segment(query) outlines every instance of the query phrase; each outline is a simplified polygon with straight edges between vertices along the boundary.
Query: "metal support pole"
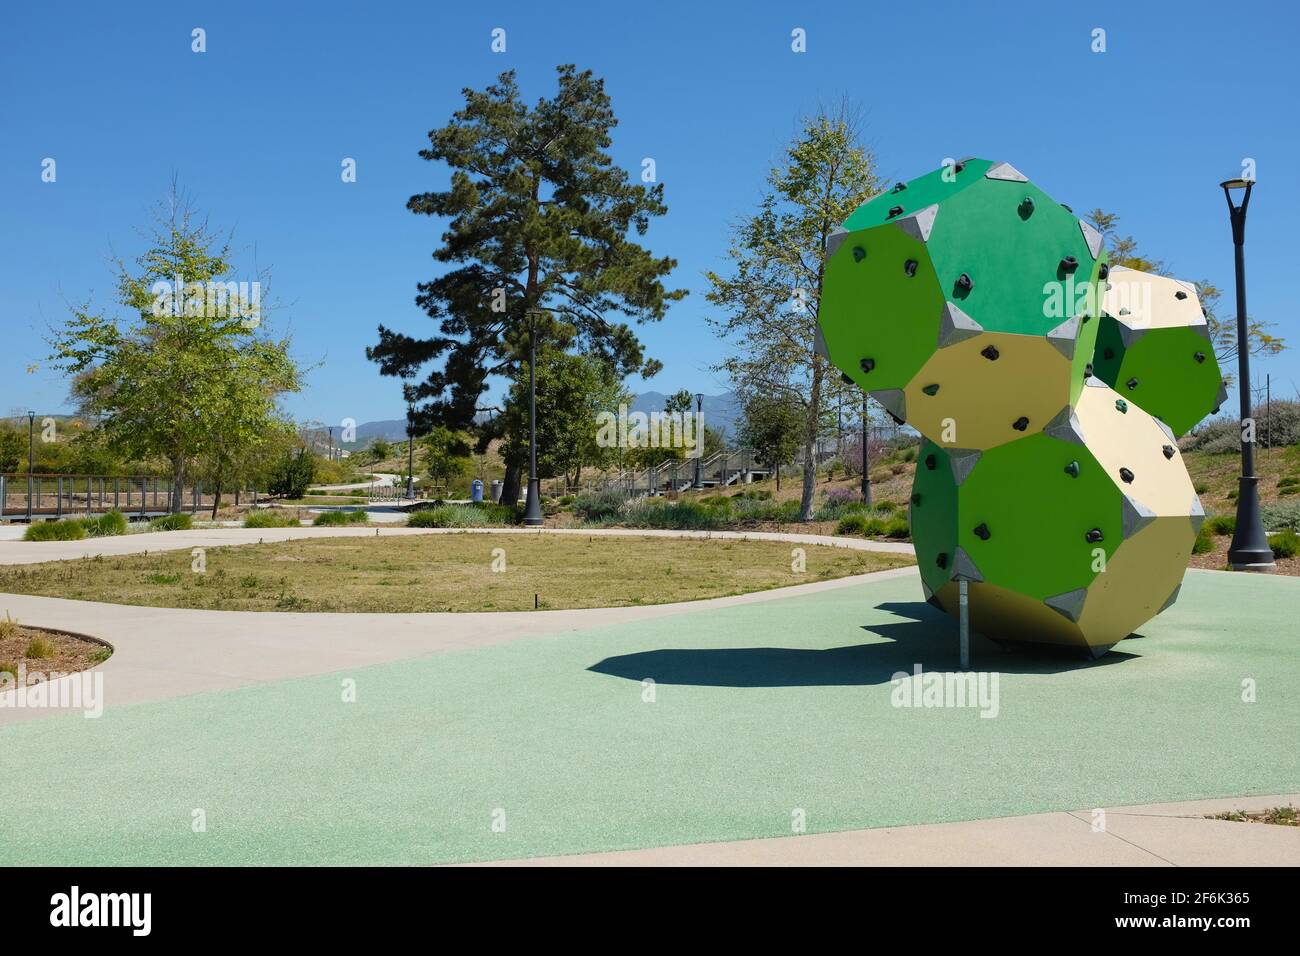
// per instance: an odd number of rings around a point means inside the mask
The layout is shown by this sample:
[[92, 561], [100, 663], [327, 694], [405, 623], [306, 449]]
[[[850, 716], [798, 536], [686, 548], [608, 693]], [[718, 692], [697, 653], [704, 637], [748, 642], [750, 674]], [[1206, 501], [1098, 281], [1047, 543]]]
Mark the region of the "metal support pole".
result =
[[61, 519], [63, 510], [63, 482], [64, 480], [62, 476], [59, 476], [56, 481], [56, 519]]
[[29, 411], [29, 449], [27, 495], [27, 517], [29, 524], [32, 519], [33, 511], [32, 499], [33, 495], [34, 451], [34, 411]]
[[959, 589], [959, 647], [960, 669], [964, 671], [970, 670], [970, 643], [968, 593], [968, 580], [963, 577], [958, 579]]
[[529, 349], [529, 475], [525, 507], [524, 526], [539, 527], [545, 523], [540, 503], [540, 483], [537, 472], [536, 395], [536, 322], [537, 310], [530, 310]]

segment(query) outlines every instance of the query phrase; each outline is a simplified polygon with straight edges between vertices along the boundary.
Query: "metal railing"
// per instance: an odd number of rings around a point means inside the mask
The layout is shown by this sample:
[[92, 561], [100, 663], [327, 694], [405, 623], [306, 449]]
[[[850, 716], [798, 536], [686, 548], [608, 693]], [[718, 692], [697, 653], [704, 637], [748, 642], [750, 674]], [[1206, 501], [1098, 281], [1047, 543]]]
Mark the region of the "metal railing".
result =
[[[170, 479], [147, 476], [117, 476], [5, 473], [0, 475], [0, 521], [51, 519], [103, 513], [115, 510], [128, 515], [154, 516], [170, 512], [173, 483]], [[205, 494], [201, 483], [192, 483], [181, 487], [182, 509], [194, 513], [212, 504], [213, 497]], [[251, 489], [253, 500], [257, 500], [258, 491]], [[228, 493], [233, 498], [233, 490]]]

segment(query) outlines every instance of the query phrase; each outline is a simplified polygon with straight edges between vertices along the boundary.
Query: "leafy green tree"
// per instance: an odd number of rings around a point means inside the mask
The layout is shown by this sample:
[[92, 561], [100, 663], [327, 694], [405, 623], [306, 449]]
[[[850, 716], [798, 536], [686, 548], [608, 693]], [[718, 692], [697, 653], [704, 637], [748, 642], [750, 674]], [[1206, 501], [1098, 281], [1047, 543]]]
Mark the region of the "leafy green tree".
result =
[[373, 461], [378, 462], [388, 459], [392, 454], [392, 444], [382, 436], [378, 436], [371, 441], [369, 448], [369, 453]]
[[[567, 352], [560, 348], [547, 348], [538, 354], [537, 389], [538, 470], [540, 478], [565, 476], [567, 482], [577, 485], [584, 467], [601, 467], [613, 461], [620, 450], [615, 447], [602, 447], [598, 442], [598, 419], [602, 411], [617, 413], [618, 404], [629, 400], [619, 380], [605, 361]], [[515, 385], [498, 424], [503, 436], [500, 452], [507, 467], [526, 471], [528, 462], [528, 412], [527, 374]], [[503, 501], [511, 500], [503, 494]]]
[[[1229, 370], [1235, 364], [1238, 352], [1237, 329], [1235, 318], [1219, 319], [1217, 312], [1221, 297], [1221, 290], [1207, 279], [1197, 283], [1201, 303], [1205, 311], [1212, 346], [1226, 381], [1231, 382], [1233, 377]], [[1138, 251], [1137, 242], [1132, 236], [1118, 236], [1115, 230], [1119, 220], [1118, 215], [1096, 208], [1084, 217], [1106, 238], [1111, 264], [1161, 275], [1170, 275], [1163, 261], [1152, 259]], [[1285, 340], [1267, 331], [1275, 325], [1247, 317], [1247, 341], [1251, 355], [1276, 355], [1287, 347]]]
[[26, 435], [6, 426], [0, 426], [0, 473], [7, 472], [11, 473], [19, 471], [20, 466], [25, 470], [26, 465], [27, 439]]
[[814, 346], [824, 276], [826, 240], [850, 213], [880, 190], [874, 158], [858, 141], [855, 125], [844, 108], [833, 114], [824, 112], [807, 119], [771, 173], [757, 212], [743, 219], [735, 230], [729, 253], [735, 270], [729, 275], [706, 273], [712, 287], [707, 299], [727, 314], [708, 321], [734, 350], [717, 368], [730, 376], [737, 390], [752, 389], [799, 404], [803, 415], [802, 445], [804, 458], [800, 520], [812, 520], [816, 475], [816, 447], [828, 428], [824, 411], [846, 386]]
[[72, 379], [72, 392], [84, 410], [97, 416], [96, 431], [115, 452], [131, 458], [167, 460], [173, 483], [171, 510], [179, 512], [185, 471], [199, 455], [259, 443], [276, 413], [276, 396], [299, 388], [300, 372], [288, 353], [288, 340], [276, 340], [262, 334], [260, 297], [217, 292], [234, 269], [228, 244], [219, 241], [175, 193], [156, 219], [150, 248], [136, 260], [134, 270], [121, 260], [117, 261], [117, 300], [129, 315], [121, 321], [80, 306], [51, 340], [51, 360]]
[[315, 478], [315, 456], [305, 447], [299, 447], [295, 451], [285, 450], [271, 471], [267, 489], [274, 496], [297, 499], [302, 498]]
[[[446, 164], [452, 170], [450, 189], [413, 195], [406, 206], [414, 213], [450, 219], [434, 261], [452, 268], [418, 286], [417, 302], [439, 326], [431, 338], [416, 338], [379, 326], [377, 344], [366, 351], [383, 374], [413, 379], [428, 362], [436, 364], [423, 380], [404, 386], [407, 399], [416, 403], [416, 423], [421, 432], [438, 422], [454, 429], [470, 429], [490, 377], [525, 378], [531, 309], [551, 310], [537, 325], [540, 349], [567, 337], [584, 352], [603, 361], [621, 377], [636, 371], [649, 378], [661, 364], [644, 356], [642, 345], [630, 325], [610, 319], [615, 313], [640, 321], [657, 321], [685, 291], [668, 291], [662, 281], [676, 265], [673, 259], [656, 257], [629, 236], [644, 236], [652, 218], [666, 213], [662, 184], [647, 186], [631, 180], [609, 157], [610, 133], [617, 122], [602, 80], [569, 64], [558, 67], [558, 91], [530, 108], [522, 99], [514, 71], [504, 73], [483, 91], [464, 89], [465, 104], [445, 126], [432, 130], [421, 158]], [[506, 470], [503, 501], [519, 494], [520, 462], [516, 456]], [[479, 452], [504, 432], [505, 415], [480, 428]]]
[[427, 473], [437, 486], [444, 486], [472, 471], [473, 463], [468, 436], [437, 424], [422, 441]]
[[802, 405], [786, 396], [770, 396], [754, 392], [744, 395], [738, 438], [741, 444], [751, 450], [758, 461], [768, 464], [772, 467], [778, 491], [780, 487], [780, 467], [793, 461], [802, 440], [805, 422]]

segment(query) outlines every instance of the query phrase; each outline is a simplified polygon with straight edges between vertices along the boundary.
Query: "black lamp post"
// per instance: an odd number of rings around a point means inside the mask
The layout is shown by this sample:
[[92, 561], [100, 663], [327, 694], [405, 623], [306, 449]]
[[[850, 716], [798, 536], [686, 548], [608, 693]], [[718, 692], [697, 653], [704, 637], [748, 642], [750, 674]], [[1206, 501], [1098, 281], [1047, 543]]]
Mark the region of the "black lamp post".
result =
[[696, 393], [697, 406], [695, 436], [696, 443], [693, 488], [699, 490], [703, 488], [701, 471], [703, 450], [702, 405], [703, 393]]
[[412, 501], [415, 497], [414, 490], [413, 459], [414, 432], [413, 417], [413, 406], [408, 403], [408, 418], [407, 425], [408, 447], [408, 472], [406, 490], [406, 498]]
[[27, 493], [27, 518], [30, 524], [33, 512], [33, 501], [34, 445], [34, 424], [35, 412], [29, 410], [28, 414], [29, 420], [29, 451]]
[[[1274, 570], [1274, 557], [1263, 525], [1258, 498], [1258, 479], [1254, 466], [1254, 425], [1246, 426], [1252, 415], [1249, 364], [1249, 349], [1244, 267], [1244, 238], [1246, 215], [1254, 180], [1232, 179], [1221, 183], [1229, 209], [1235, 253], [1236, 308], [1237, 312], [1238, 383], [1242, 429], [1241, 451], [1242, 471], [1239, 481], [1236, 524], [1228, 555], [1229, 569], [1265, 572]], [[1244, 190], [1240, 204], [1234, 205], [1232, 192]]]
[[538, 309], [529, 309], [527, 313], [529, 320], [529, 472], [524, 519], [524, 526], [539, 527], [545, 523], [540, 503], [540, 481], [537, 474], [536, 415], [536, 378], [535, 374], [536, 354], [536, 324], [538, 315], [543, 313]]

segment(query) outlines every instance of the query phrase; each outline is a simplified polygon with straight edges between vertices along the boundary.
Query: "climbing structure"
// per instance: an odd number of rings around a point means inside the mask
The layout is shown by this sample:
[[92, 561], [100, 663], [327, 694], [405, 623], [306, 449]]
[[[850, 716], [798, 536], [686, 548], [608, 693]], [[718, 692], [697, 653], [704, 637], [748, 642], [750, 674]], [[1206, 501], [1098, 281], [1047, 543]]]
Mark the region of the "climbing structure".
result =
[[1194, 289], [1174, 280], [1107, 266], [1100, 235], [1007, 164], [969, 159], [898, 186], [858, 208], [831, 239], [820, 316], [821, 348], [842, 372], [924, 436], [909, 513], [926, 599], [955, 615], [959, 579], [968, 580], [972, 627], [994, 640], [1070, 646], [1099, 655], [1174, 601], [1203, 512], [1178, 452], [1175, 435], [1187, 431], [1220, 400], [1221, 381]]

